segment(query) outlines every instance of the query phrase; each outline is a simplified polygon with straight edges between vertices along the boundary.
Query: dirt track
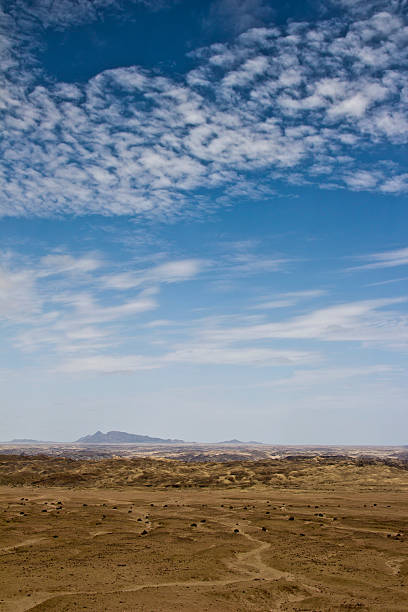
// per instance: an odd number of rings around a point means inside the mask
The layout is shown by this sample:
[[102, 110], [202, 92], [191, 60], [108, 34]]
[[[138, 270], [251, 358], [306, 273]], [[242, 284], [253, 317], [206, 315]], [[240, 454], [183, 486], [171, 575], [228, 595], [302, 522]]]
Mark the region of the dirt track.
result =
[[165, 490], [128, 488], [124, 490], [1, 487], [0, 492], [0, 583], [2, 587], [0, 611], [21, 612], [29, 610], [67, 611], [76, 610], [108, 611], [227, 610], [241, 611], [302, 610], [408, 610], [408, 546], [405, 537], [408, 533], [407, 498], [406, 493], [354, 491], [348, 494], [312, 491], [272, 491], [264, 487], [246, 490]]

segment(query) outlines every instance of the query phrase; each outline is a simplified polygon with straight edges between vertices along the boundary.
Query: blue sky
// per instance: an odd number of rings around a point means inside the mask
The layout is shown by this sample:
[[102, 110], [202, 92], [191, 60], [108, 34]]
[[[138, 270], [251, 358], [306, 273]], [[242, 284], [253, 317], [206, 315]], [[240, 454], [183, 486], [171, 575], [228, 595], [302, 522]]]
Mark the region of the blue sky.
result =
[[407, 442], [408, 254], [407, 224], [408, 56], [408, 4], [404, 1], [269, 2], [264, 0], [159, 1], [91, 0], [4, 0], [0, 5], [1, 134], [0, 175], [0, 363], [2, 439], [17, 437], [70, 440], [97, 429], [117, 429], [205, 442], [234, 437], [277, 443], [399, 444]]

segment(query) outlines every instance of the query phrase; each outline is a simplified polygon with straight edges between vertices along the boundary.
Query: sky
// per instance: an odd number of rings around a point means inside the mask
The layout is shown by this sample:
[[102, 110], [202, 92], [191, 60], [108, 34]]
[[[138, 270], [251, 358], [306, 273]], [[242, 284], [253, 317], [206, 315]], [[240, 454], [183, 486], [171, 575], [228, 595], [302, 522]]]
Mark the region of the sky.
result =
[[233, 438], [279, 444], [407, 444], [408, 268], [408, 4], [406, 0], [79, 0], [0, 0], [0, 439], [24, 438], [70, 441], [97, 430], [118, 430], [190, 441], [215, 441]]

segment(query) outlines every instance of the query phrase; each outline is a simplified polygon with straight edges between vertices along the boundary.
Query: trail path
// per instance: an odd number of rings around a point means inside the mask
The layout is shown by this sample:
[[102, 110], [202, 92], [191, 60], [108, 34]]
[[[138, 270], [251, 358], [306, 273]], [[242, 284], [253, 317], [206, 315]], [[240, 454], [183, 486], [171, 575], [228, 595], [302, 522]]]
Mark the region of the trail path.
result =
[[397, 531], [391, 532], [388, 530], [382, 529], [377, 529], [360, 527], [356, 527], [344, 525], [330, 525], [330, 527], [339, 530], [350, 531], [359, 533], [372, 533], [378, 535], [382, 535], [387, 536], [391, 533], [391, 535], [395, 535], [398, 533]]
[[26, 546], [32, 545], [44, 540], [50, 539], [49, 536], [43, 536], [39, 537], [27, 539], [17, 544], [10, 545], [2, 548], [0, 550], [0, 555], [4, 554], [8, 554], [12, 553], [15, 549], [20, 548]]
[[[255, 546], [248, 552], [236, 553], [233, 558], [224, 559], [225, 566], [238, 575], [223, 579], [215, 580], [195, 580], [160, 582], [150, 582], [125, 588], [102, 591], [87, 590], [47, 592], [39, 593], [29, 599], [25, 596], [19, 600], [14, 600], [2, 608], [3, 612], [25, 612], [38, 609], [40, 605], [62, 596], [69, 597], [75, 597], [79, 595], [102, 595], [138, 592], [147, 589], [179, 587], [209, 588], [226, 586], [249, 581], [274, 581], [283, 580], [291, 582], [295, 581], [295, 576], [268, 565], [262, 560], [262, 554], [271, 547], [271, 544], [255, 537], [246, 531], [241, 522], [238, 526], [239, 534]], [[318, 593], [317, 588], [300, 582], [298, 586], [310, 595]], [[212, 519], [232, 531], [236, 526], [236, 522]], [[291, 597], [292, 601], [305, 599], [303, 595], [299, 597], [295, 596]], [[25, 541], [18, 546], [23, 546], [29, 542]]]

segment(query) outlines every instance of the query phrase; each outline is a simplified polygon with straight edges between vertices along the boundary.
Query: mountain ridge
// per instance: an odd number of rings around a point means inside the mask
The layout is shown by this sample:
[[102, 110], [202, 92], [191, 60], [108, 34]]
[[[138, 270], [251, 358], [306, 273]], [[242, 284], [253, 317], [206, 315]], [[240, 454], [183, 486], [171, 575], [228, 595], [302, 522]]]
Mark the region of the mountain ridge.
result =
[[152, 437], [147, 435], [133, 434], [127, 432], [112, 430], [106, 433], [104, 433], [99, 430], [93, 434], [84, 436], [75, 441], [78, 443], [93, 443], [98, 444], [102, 443], [109, 444], [132, 443], [183, 443], [184, 441], [180, 439], [165, 439], [157, 437]]
[[25, 438], [15, 438], [11, 440], [10, 443], [20, 444], [33, 443], [45, 443], [44, 441], [35, 439]]

